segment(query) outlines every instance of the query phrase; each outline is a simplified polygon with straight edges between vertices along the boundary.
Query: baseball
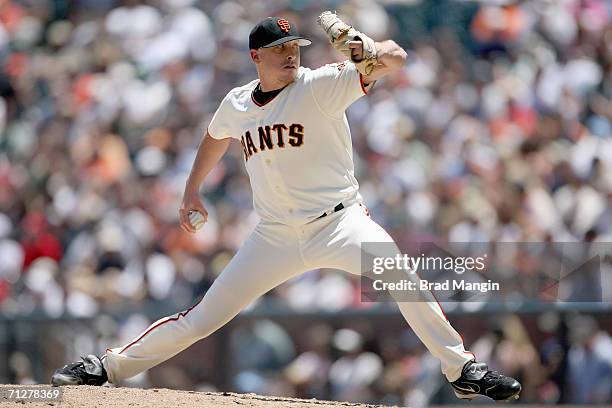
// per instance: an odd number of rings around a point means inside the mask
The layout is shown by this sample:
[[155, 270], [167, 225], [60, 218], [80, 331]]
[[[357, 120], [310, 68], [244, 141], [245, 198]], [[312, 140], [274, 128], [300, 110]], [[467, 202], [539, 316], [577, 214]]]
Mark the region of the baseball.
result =
[[204, 216], [198, 211], [194, 210], [190, 211], [188, 216], [191, 224], [196, 230], [198, 230], [204, 226], [205, 222]]

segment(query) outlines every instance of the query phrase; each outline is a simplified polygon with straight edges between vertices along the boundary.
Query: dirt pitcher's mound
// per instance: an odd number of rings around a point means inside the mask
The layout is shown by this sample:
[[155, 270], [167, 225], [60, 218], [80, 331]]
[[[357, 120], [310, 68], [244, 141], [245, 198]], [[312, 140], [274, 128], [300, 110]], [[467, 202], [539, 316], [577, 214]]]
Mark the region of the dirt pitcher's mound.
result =
[[[36, 398], [16, 399], [25, 395], [26, 390], [37, 388], [51, 390], [51, 387], [42, 386], [0, 385], [0, 407], [6, 407], [47, 408], [51, 407], [122, 408], [161, 407], [215, 408], [236, 407], [245, 408], [249, 407], [264, 408], [364, 408], [382, 407], [378, 405], [356, 404], [352, 403], [288, 398], [283, 397], [261, 396], [253, 394], [218, 393], [173, 390], [167, 389], [143, 389], [116, 387], [72, 386], [59, 387], [63, 393], [59, 401], [48, 400], [37, 402], [31, 402]], [[14, 390], [21, 390], [19, 394]]]

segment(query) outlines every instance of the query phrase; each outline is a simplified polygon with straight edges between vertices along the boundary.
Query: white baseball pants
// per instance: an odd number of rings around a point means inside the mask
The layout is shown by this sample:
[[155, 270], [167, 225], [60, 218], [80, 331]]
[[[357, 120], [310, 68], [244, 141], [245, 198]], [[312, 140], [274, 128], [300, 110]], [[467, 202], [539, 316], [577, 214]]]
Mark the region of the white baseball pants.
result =
[[[108, 349], [102, 360], [111, 383], [117, 383], [163, 362], [200, 340], [210, 335], [233, 318], [246, 306], [263, 294], [282, 283], [307, 271], [319, 268], [335, 268], [355, 274], [361, 274], [361, 242], [393, 242], [391, 236], [367, 215], [367, 210], [358, 202], [347, 208], [299, 227], [293, 227], [278, 223], [260, 222], [199, 303], [184, 311], [158, 320], [131, 342], [120, 347]], [[451, 326], [437, 301], [432, 297], [430, 302], [399, 302], [398, 306], [404, 318], [432, 354], [441, 361], [442, 372], [450, 382], [460, 378], [462, 368], [467, 361], [474, 359], [473, 354], [465, 350], [461, 336]]]

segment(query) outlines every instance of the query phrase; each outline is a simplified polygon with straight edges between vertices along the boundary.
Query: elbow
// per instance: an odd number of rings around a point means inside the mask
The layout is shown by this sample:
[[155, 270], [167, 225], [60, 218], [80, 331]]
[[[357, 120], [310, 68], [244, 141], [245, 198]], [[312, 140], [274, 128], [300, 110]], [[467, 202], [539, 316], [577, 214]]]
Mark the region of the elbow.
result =
[[408, 55], [406, 51], [402, 48], [398, 46], [398, 52], [397, 50], [399, 60], [401, 61], [401, 62], [402, 67], [406, 63]]
[[391, 57], [389, 62], [390, 62], [391, 67], [395, 69], [399, 69], [403, 67], [406, 63], [407, 59], [407, 52], [395, 42], [391, 40], [392, 44], [391, 52], [389, 53]]
[[403, 48], [396, 44], [396, 48], [394, 52], [394, 55], [398, 68], [404, 66], [407, 60], [407, 53]]

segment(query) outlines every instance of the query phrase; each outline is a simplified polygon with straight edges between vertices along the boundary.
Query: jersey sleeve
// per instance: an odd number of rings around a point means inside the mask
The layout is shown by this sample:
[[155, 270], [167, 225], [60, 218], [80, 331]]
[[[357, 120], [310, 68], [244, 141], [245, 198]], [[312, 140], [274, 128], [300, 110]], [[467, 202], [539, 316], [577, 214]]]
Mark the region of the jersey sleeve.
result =
[[311, 86], [315, 100], [321, 109], [325, 112], [333, 116], [339, 116], [355, 101], [367, 93], [367, 87], [363, 84], [363, 79], [353, 63], [349, 61], [345, 61], [339, 63], [329, 64], [312, 71]]
[[208, 134], [215, 139], [224, 139], [229, 137], [238, 138], [232, 127], [232, 123], [236, 120], [232, 118], [232, 105], [230, 101], [230, 95], [228, 94], [222, 101], [213, 116], [208, 127]]

